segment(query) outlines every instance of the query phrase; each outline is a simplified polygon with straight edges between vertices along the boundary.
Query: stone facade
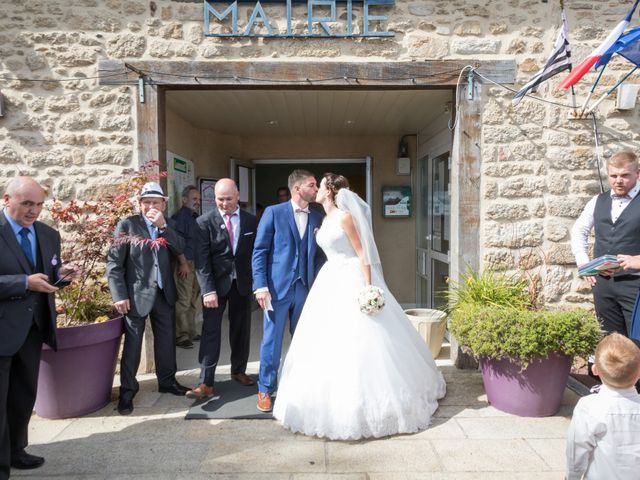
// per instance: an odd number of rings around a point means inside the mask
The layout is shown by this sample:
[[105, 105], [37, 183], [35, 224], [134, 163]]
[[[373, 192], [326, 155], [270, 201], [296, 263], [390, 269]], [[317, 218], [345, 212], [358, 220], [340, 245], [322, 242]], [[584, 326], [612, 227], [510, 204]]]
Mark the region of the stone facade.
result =
[[[0, 120], [0, 183], [17, 174], [29, 174], [50, 185], [54, 196], [64, 199], [89, 195], [97, 185], [111, 183], [127, 168], [136, 167], [136, 88], [129, 86], [100, 87], [97, 78], [98, 59], [203, 61], [318, 60], [326, 58], [358, 62], [374, 60], [403, 61], [426, 59], [517, 60], [517, 85], [523, 84], [544, 63], [556, 36], [559, 19], [558, 1], [545, 3], [538, 0], [498, 0], [493, 2], [460, 0], [396, 0], [396, 6], [387, 10], [387, 30], [395, 32], [395, 37], [371, 39], [231, 39], [203, 37], [203, 2], [182, 0], [10, 0], [3, 3], [0, 31], [0, 87], [5, 100], [5, 115]], [[571, 120], [563, 107], [526, 100], [515, 109], [510, 106], [511, 93], [493, 85], [483, 87], [482, 159], [480, 244], [482, 262], [506, 269], [533, 268], [543, 273], [543, 297], [550, 302], [587, 304], [591, 294], [576, 277], [568, 245], [571, 225], [590, 196], [598, 192], [592, 125], [591, 120]], [[566, 2], [574, 59], [580, 62], [608, 33], [631, 6], [627, 0], [609, 0], [605, 2]], [[621, 148], [638, 150], [640, 123], [638, 109], [617, 112], [612, 101], [605, 101], [598, 113], [604, 157]], [[612, 85], [630, 66], [616, 58], [604, 73], [602, 85]], [[568, 95], [552, 91], [562, 75], [541, 88], [541, 96], [568, 104]], [[582, 81], [577, 91], [579, 102], [584, 98], [590, 81]], [[249, 6], [240, 6], [239, 17], [244, 23], [250, 15]], [[282, 15], [273, 22], [281, 27], [286, 21]], [[302, 30], [306, 24], [294, 21], [294, 29]]]

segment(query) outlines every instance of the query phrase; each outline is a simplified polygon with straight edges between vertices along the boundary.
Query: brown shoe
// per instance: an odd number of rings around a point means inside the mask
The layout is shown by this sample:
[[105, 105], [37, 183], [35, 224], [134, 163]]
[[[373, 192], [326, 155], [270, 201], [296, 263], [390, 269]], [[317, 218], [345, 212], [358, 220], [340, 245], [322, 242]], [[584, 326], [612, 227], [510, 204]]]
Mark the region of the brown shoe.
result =
[[215, 394], [214, 388], [205, 384], [200, 384], [199, 386], [193, 389], [186, 392], [186, 397], [191, 398], [199, 399], [213, 397]]
[[263, 412], [271, 412], [273, 407], [271, 395], [268, 393], [259, 392], [258, 395], [257, 409]]
[[255, 385], [255, 381], [245, 373], [243, 371], [242, 373], [234, 374], [231, 375], [231, 378], [244, 386], [250, 386]]

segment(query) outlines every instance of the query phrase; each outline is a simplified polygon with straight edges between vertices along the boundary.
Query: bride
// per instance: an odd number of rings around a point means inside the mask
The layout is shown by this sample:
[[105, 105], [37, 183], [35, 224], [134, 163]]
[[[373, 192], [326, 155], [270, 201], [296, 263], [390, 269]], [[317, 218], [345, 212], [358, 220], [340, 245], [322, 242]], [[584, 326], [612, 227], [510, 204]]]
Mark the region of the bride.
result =
[[[273, 415], [283, 426], [293, 431], [315, 436], [346, 440], [413, 432], [427, 428], [438, 405], [437, 400], [445, 395], [445, 383], [426, 345], [409, 321], [384, 282], [379, 257], [372, 233], [370, 209], [366, 203], [348, 189], [348, 180], [343, 176], [329, 173], [324, 175], [317, 196], [327, 214], [317, 234], [317, 241], [329, 259], [320, 271], [308, 296], [284, 364], [274, 407]], [[361, 312], [358, 300], [359, 293], [368, 285], [379, 287], [384, 293], [386, 305], [377, 313], [370, 315]]]

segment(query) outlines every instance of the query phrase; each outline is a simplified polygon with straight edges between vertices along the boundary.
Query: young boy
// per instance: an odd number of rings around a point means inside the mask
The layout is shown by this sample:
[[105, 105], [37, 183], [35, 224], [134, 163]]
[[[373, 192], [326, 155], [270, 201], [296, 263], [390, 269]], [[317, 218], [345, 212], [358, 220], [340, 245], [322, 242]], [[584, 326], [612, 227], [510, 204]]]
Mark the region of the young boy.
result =
[[593, 479], [621, 480], [640, 478], [640, 396], [634, 386], [640, 377], [640, 349], [629, 339], [618, 333], [612, 333], [603, 339], [596, 348], [594, 373], [600, 376], [603, 383], [599, 393], [581, 398], [576, 405], [567, 436], [567, 480]]

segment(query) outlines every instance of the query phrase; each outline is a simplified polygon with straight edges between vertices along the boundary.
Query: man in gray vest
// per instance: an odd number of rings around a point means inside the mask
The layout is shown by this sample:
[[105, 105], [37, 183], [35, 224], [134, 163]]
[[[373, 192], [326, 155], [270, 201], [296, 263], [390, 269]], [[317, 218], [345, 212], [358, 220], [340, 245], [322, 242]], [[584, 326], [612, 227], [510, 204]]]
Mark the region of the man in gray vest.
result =
[[[611, 156], [607, 163], [607, 173], [611, 190], [595, 196], [589, 201], [572, 229], [571, 247], [578, 266], [589, 262], [588, 237], [593, 227], [595, 233], [594, 258], [607, 254], [616, 255], [640, 255], [640, 187], [637, 183], [640, 174], [636, 155], [629, 151], [622, 151]], [[640, 286], [640, 270], [620, 270], [616, 272], [605, 272], [597, 276], [583, 278], [593, 287], [595, 308], [602, 328], [606, 333], [616, 332], [628, 337], [630, 333], [633, 310]]]

